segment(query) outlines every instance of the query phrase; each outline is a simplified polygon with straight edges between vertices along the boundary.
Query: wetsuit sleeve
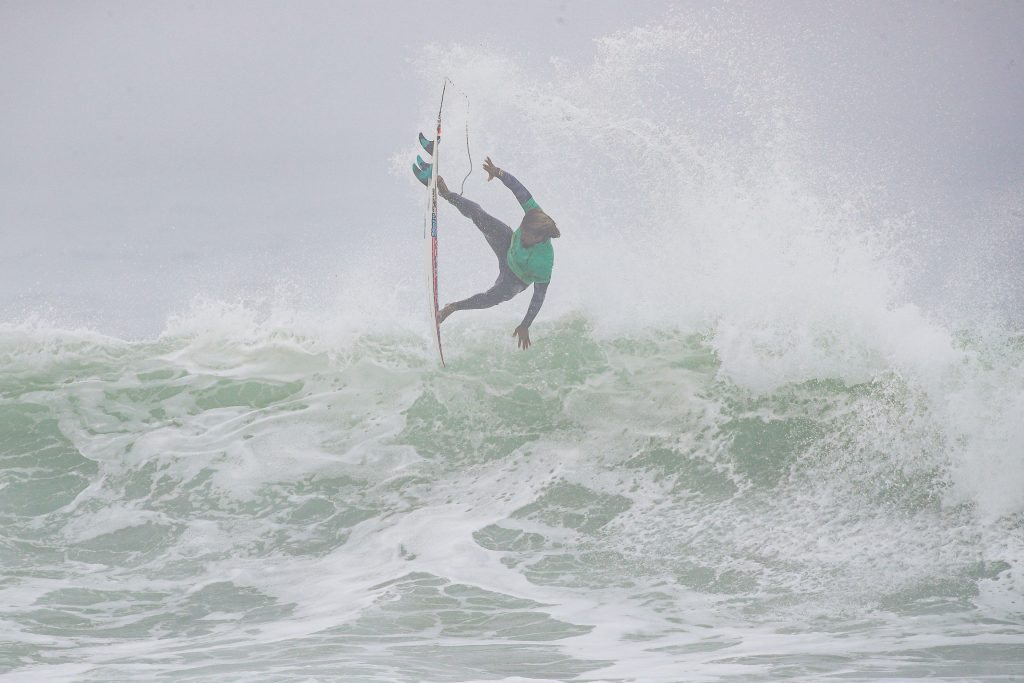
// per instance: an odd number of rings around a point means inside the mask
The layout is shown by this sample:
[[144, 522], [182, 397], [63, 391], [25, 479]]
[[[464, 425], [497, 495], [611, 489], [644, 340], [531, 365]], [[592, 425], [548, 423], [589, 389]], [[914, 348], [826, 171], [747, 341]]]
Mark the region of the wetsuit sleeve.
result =
[[534, 284], [534, 290], [527, 313], [522, 322], [521, 326], [528, 328], [532, 323], [541, 308], [546, 295], [549, 283], [542, 283], [538, 282]]
[[498, 175], [499, 179], [510, 189], [524, 210], [527, 211], [540, 208], [528, 190], [513, 176], [509, 173], [503, 170], [499, 170]]

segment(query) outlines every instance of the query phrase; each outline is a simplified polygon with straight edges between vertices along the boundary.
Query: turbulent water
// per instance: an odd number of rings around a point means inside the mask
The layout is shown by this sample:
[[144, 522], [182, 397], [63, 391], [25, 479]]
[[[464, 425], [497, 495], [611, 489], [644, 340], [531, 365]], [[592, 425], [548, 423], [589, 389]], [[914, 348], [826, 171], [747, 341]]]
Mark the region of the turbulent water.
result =
[[582, 316], [552, 324], [530, 354], [497, 353], [487, 334], [453, 334], [449, 370], [439, 370], [416, 335], [365, 335], [342, 348], [279, 330], [232, 338], [210, 326], [134, 343], [31, 326], [0, 331], [3, 546], [2, 667], [16, 680], [322, 680], [377, 681], [556, 680], [627, 681], [929, 678], [1011, 680], [1020, 676], [1024, 633], [1024, 552], [1019, 419], [1024, 392], [1024, 346], [1019, 337], [988, 345], [960, 338], [940, 394], [891, 369], [856, 384], [822, 376], [754, 393], [725, 378], [712, 339], [667, 329], [600, 339]]
[[[808, 101], [786, 59], [795, 44], [729, 7], [600, 39], [593, 64], [556, 63], [542, 71], [483, 47], [432, 46], [421, 55], [424, 91], [410, 137], [436, 114], [436, 87], [446, 75], [472, 96], [472, 144], [518, 176], [559, 223], [555, 276], [526, 354], [508, 336], [526, 307], [525, 296], [490, 312], [456, 314], [443, 328], [448, 369], [439, 368], [430, 346], [420, 272], [422, 188], [407, 176], [412, 147], [396, 154], [395, 205], [408, 207], [398, 231], [359, 229], [350, 253], [338, 254], [336, 288], [294, 282], [272, 296], [206, 296], [167, 319], [162, 333], [128, 340], [43, 313], [0, 322], [0, 675], [11, 681], [345, 681], [349, 683], [564, 680], [620, 682], [831, 680], [1024, 680], [1024, 348], [1014, 234], [1020, 234], [1020, 187], [993, 188], [962, 234], [963, 214], [918, 213], [915, 195], [896, 208], [879, 188], [902, 170], [842, 166]], [[490, 284], [494, 261], [472, 226], [445, 206], [441, 215], [442, 298], [460, 298]], [[513, 198], [475, 176], [466, 194], [509, 221], [519, 214]], [[460, 135], [465, 109], [454, 97], [445, 124]], [[461, 180], [464, 163], [453, 150], [442, 171]]]

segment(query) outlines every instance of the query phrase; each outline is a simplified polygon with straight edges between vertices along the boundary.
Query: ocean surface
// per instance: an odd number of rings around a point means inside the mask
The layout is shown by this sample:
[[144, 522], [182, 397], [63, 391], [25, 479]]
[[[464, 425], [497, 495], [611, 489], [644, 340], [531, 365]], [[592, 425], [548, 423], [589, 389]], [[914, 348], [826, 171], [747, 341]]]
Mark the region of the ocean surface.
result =
[[[829, 18], [793, 31], [764, 29], [759, 6], [733, 3], [595, 39], [593, 60], [544, 62], [473, 42], [415, 47], [422, 93], [409, 94], [408, 138], [355, 163], [393, 200], [385, 207], [358, 202], [322, 235], [284, 217], [278, 231], [227, 225], [198, 242], [185, 208], [165, 219], [186, 227], [146, 241], [127, 218], [68, 228], [69, 247], [29, 222], [11, 228], [39, 239], [14, 262], [0, 316], [0, 680], [20, 683], [125, 681], [419, 683], [566, 681], [625, 683], [701, 681], [1024, 681], [1024, 187], [1017, 178], [952, 176], [944, 148], [974, 121], [959, 88], [1020, 77], [1001, 61], [989, 81], [924, 79], [921, 64], [958, 75], [959, 50], [982, 49], [958, 33], [967, 4], [872, 7], [863, 28]], [[527, 294], [488, 312], [458, 312], [442, 327], [448, 368], [439, 367], [430, 341], [422, 263], [422, 187], [409, 175], [418, 130], [431, 130], [443, 76], [459, 85], [444, 111], [449, 140], [439, 167], [453, 188], [468, 170], [462, 138], [466, 120], [477, 166], [486, 154], [518, 177], [559, 224], [554, 278], [525, 354], [509, 335], [527, 308]], [[493, 281], [493, 257], [471, 223], [442, 205], [440, 273], [444, 303], [480, 291]], [[521, 214], [511, 194], [474, 172], [465, 194], [513, 225]], [[927, 113], [891, 133], [884, 120], [927, 95]], [[878, 14], [902, 31], [896, 40], [874, 26]]]
[[1024, 338], [951, 337], [946, 364], [926, 380], [884, 365], [858, 382], [817, 375], [757, 392], [728, 379], [714, 337], [661, 328], [601, 337], [581, 315], [549, 323], [529, 354], [495, 351], [499, 329], [463, 328], [449, 335], [449, 368], [438, 369], [423, 334], [364, 334], [342, 346], [257, 323], [237, 309], [211, 312], [151, 341], [131, 341], [29, 325], [0, 327], [0, 513], [3, 522], [0, 663], [6, 680], [375, 681], [1020, 680], [1024, 658], [1024, 467], [1020, 459], [1024, 422]]

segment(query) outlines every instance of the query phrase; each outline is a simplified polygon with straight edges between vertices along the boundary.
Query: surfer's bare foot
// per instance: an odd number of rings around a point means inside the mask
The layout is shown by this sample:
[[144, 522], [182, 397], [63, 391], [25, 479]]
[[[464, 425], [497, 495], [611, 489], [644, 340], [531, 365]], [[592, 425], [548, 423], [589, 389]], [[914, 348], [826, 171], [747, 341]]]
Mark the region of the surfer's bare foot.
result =
[[446, 318], [452, 314], [455, 310], [454, 304], [450, 303], [445, 306], [439, 311], [438, 320], [439, 324], [445, 321]]

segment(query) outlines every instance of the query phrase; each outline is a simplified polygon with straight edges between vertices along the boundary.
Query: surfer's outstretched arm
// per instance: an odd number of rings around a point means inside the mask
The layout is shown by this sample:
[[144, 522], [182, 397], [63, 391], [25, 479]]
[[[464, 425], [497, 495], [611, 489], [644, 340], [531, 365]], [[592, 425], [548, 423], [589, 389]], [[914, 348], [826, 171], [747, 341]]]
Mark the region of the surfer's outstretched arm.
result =
[[483, 165], [484, 170], [489, 174], [488, 180], [498, 177], [507, 188], [511, 190], [524, 211], [528, 211], [539, 208], [539, 206], [530, 193], [514, 176], [493, 164], [488, 156]]
[[544, 283], [538, 282], [534, 284], [534, 291], [526, 314], [520, 326], [520, 327], [529, 328], [542, 306], [545, 298], [548, 287], [550, 283], [546, 282]]
[[538, 282], [534, 284], [534, 291], [525, 317], [520, 325], [513, 332], [513, 336], [518, 336], [518, 346], [524, 350], [528, 349], [532, 343], [529, 336], [529, 328], [539, 311], [543, 303], [549, 283], [542, 283]]

